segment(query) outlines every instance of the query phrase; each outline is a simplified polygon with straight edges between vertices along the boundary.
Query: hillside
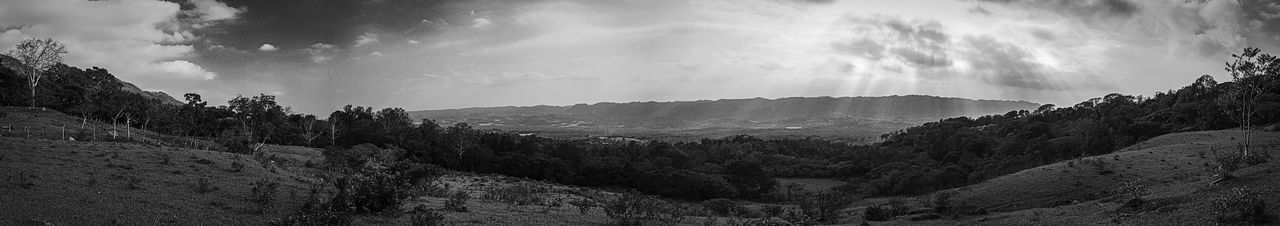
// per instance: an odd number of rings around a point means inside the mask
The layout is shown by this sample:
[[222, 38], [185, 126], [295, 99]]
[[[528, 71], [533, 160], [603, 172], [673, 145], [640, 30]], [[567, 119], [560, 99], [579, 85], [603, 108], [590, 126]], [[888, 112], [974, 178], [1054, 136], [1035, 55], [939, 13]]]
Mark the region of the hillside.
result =
[[776, 99], [757, 98], [667, 102], [598, 103], [565, 106], [496, 107], [417, 111], [409, 112], [414, 119], [434, 119], [446, 125], [461, 122], [484, 128], [582, 135], [632, 135], [660, 132], [668, 133], [732, 135], [736, 133], [757, 135], [786, 134], [836, 134], [841, 132], [871, 136], [917, 124], [951, 117], [1002, 114], [1010, 111], [1035, 109], [1039, 104], [1022, 101], [976, 100], [913, 95], [905, 96], [865, 97], [800, 97]]
[[[16, 59], [0, 53], [0, 83], [0, 91], [8, 91], [6, 92], [0, 92], [0, 100], [6, 101], [21, 100], [26, 100], [31, 96], [24, 92], [29, 92], [29, 88], [26, 85], [26, 79], [10, 68], [26, 66], [17, 63]], [[118, 86], [121, 91], [132, 93], [166, 104], [177, 105], [182, 105], [183, 103], [167, 93], [154, 91], [145, 91], [131, 83], [113, 77], [105, 83], [111, 84], [95, 84], [95, 86], [108, 87], [113, 87]], [[77, 75], [81, 73], [65, 73], [79, 70], [64, 64], [60, 64], [53, 70], [64, 71], [64, 73], [59, 73], [68, 76], [74, 76], [74, 78], [62, 78], [62, 76], [47, 78], [41, 84], [40, 93], [57, 92], [55, 88], [50, 88], [50, 83], [74, 83], [69, 81], [83, 77], [90, 77], [87, 75]], [[56, 84], [59, 85], [68, 85], [66, 84]]]
[[[1170, 225], [1206, 225], [1220, 223], [1215, 220], [1223, 209], [1215, 204], [1241, 191], [1263, 194], [1275, 194], [1280, 191], [1280, 167], [1280, 162], [1273, 158], [1270, 162], [1245, 168], [1234, 174], [1239, 178], [1212, 184], [1215, 153], [1228, 153], [1227, 148], [1241, 144], [1237, 131], [1222, 130], [1179, 133], [1160, 136], [1111, 154], [1081, 158], [1046, 165], [995, 178], [982, 183], [921, 196], [906, 198], [912, 209], [929, 208], [916, 203], [930, 203], [938, 193], [954, 193], [954, 204], [985, 209], [993, 214], [950, 219], [916, 222], [909, 219], [920, 215], [909, 215], [885, 223], [904, 224], [920, 224], [924, 223], [978, 225], [1070, 224]], [[1280, 132], [1257, 132], [1252, 148], [1269, 152], [1274, 156], [1280, 155]], [[884, 204], [893, 198], [879, 198], [861, 201], [846, 210], [851, 220], [861, 220], [861, 213], [867, 206]], [[1146, 192], [1142, 199], [1147, 202], [1136, 206], [1125, 206], [1124, 188], [1138, 188]], [[1280, 203], [1280, 196], [1262, 194], [1261, 198], [1271, 205], [1268, 211], [1274, 216], [1280, 212], [1274, 204]]]
[[[78, 142], [60, 139], [62, 126], [79, 127], [79, 119], [56, 112], [3, 107], [0, 125], [4, 127], [0, 135], [0, 177], [6, 178], [0, 186], [0, 225], [88, 225], [259, 224], [295, 211], [306, 199], [311, 184], [319, 183], [313, 175], [314, 170], [304, 167], [309, 162], [321, 162], [322, 158], [316, 149], [280, 146], [268, 146], [260, 156], [220, 152], [177, 146], [210, 147], [212, 142], [193, 140], [170, 139], [149, 131], [134, 129], [126, 133], [121, 127], [119, 142], [108, 142], [110, 126], [88, 120], [85, 131], [94, 131], [67, 136], [84, 136]], [[274, 204], [265, 208], [249, 199], [254, 183], [264, 180], [280, 182]], [[86, 141], [85, 137], [92, 137], [95, 132], [100, 141]]]

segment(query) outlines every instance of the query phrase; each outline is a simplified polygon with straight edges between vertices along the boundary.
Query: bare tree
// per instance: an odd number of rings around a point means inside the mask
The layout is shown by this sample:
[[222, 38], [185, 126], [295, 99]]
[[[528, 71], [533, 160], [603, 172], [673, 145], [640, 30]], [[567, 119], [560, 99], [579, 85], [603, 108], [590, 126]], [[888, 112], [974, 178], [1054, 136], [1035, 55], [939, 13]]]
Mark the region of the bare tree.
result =
[[8, 51], [8, 55], [16, 59], [23, 65], [15, 68], [17, 72], [28, 78], [28, 83], [31, 94], [31, 108], [35, 108], [36, 104], [36, 88], [45, 72], [62, 61], [62, 55], [68, 53], [64, 44], [50, 38], [51, 39], [26, 39], [21, 41], [17, 44], [16, 48]]
[[1249, 147], [1251, 142], [1250, 135], [1253, 131], [1249, 128], [1253, 125], [1252, 117], [1258, 113], [1258, 100], [1265, 94], [1264, 83], [1267, 79], [1273, 79], [1280, 70], [1280, 59], [1268, 54], [1259, 54], [1260, 50], [1256, 48], [1246, 48], [1242, 54], [1233, 54], [1234, 61], [1226, 63], [1225, 70], [1232, 76], [1231, 85], [1219, 100], [1220, 104], [1224, 106], [1223, 110], [1235, 121], [1240, 125], [1239, 130], [1243, 140], [1242, 158], [1248, 158], [1250, 154]]
[[314, 116], [309, 116], [304, 118], [302, 123], [303, 133], [299, 135], [306, 140], [306, 146], [310, 147], [315, 139], [319, 137], [323, 133], [320, 128], [317, 128], [316, 125], [318, 121]]

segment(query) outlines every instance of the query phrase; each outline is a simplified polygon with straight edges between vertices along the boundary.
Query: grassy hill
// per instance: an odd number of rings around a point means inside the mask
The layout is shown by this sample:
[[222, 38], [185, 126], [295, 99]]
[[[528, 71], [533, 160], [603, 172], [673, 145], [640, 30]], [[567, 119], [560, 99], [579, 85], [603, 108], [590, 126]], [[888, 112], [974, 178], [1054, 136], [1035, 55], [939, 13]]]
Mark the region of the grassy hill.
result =
[[[1258, 196], [1271, 205], [1269, 211], [1273, 216], [1280, 212], [1276, 205], [1280, 200], [1275, 194], [1280, 191], [1280, 162], [1274, 159], [1269, 162], [1244, 168], [1236, 173], [1237, 178], [1212, 184], [1215, 153], [1225, 153], [1241, 143], [1236, 130], [1225, 130], [1168, 134], [1145, 141], [1111, 154], [1081, 158], [1042, 166], [995, 178], [982, 183], [917, 197], [905, 197], [904, 202], [912, 209], [925, 209], [939, 193], [952, 193], [954, 205], [966, 205], [986, 210], [993, 214], [940, 220], [911, 221], [912, 215], [881, 223], [908, 224], [1014, 225], [1047, 224], [1202, 225], [1218, 224], [1217, 218], [1226, 210], [1218, 204], [1243, 191], [1264, 195]], [[1260, 132], [1254, 133], [1253, 150], [1269, 151], [1273, 156], [1280, 155], [1280, 132]], [[871, 205], [879, 205], [887, 202], [892, 198], [878, 198], [863, 201], [846, 210], [854, 220], [861, 219], [861, 211]], [[1124, 206], [1130, 199], [1125, 193], [1126, 188], [1146, 191], [1142, 198], [1146, 202], [1136, 206]]]
[[[78, 131], [80, 119], [54, 111], [11, 107], [0, 108], [0, 127], [0, 160], [0, 204], [0, 225], [260, 225], [292, 214], [311, 199], [327, 199], [333, 195], [332, 187], [324, 186], [327, 172], [319, 167], [325, 161], [321, 150], [302, 147], [267, 145], [257, 154], [240, 154], [205, 150], [212, 142], [188, 138], [172, 137], [144, 130], [131, 129], [126, 137], [106, 138], [112, 125], [90, 121], [85, 122], [85, 133], [62, 133], [63, 124]], [[423, 189], [416, 192], [390, 214], [358, 215], [353, 218], [356, 225], [406, 225], [412, 223], [418, 209], [442, 210], [453, 193], [464, 192], [472, 199], [463, 205], [469, 210], [464, 212], [442, 211], [444, 225], [601, 225], [613, 222], [599, 204], [620, 196], [618, 192], [564, 185], [498, 175], [449, 172], [444, 177], [416, 186]], [[687, 217], [674, 222], [668, 221], [661, 224], [689, 225], [711, 222], [726, 223], [748, 221], [741, 218], [711, 217]], [[682, 206], [689, 210], [700, 205], [664, 199], [664, 206]], [[274, 192], [258, 193], [265, 181], [280, 183]], [[258, 194], [267, 194], [272, 199], [264, 205]], [[585, 212], [576, 205], [590, 206]]]

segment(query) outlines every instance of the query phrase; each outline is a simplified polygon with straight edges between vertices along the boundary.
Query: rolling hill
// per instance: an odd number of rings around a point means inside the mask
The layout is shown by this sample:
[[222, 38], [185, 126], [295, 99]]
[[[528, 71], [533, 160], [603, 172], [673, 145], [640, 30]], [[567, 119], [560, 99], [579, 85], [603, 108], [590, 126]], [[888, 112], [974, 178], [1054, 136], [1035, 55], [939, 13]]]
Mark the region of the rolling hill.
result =
[[[986, 210], [992, 214], [949, 219], [921, 220], [921, 215], [909, 215], [878, 223], [928, 225], [1210, 225], [1221, 223], [1216, 219], [1224, 210], [1219, 204], [1240, 193], [1274, 194], [1280, 191], [1280, 183], [1273, 179], [1280, 175], [1280, 161], [1272, 160], [1266, 163], [1246, 167], [1235, 173], [1236, 179], [1213, 183], [1214, 157], [1219, 154], [1228, 152], [1227, 148], [1242, 144], [1236, 130], [1218, 130], [1177, 133], [1160, 136], [1110, 154], [1080, 158], [1046, 165], [995, 178], [982, 183], [921, 196], [901, 198], [914, 210], [927, 209], [936, 195], [945, 192], [953, 194], [954, 203]], [[1259, 131], [1253, 135], [1255, 139], [1251, 145], [1254, 149], [1270, 152], [1273, 157], [1280, 146], [1280, 133]], [[845, 210], [850, 221], [862, 221], [862, 209], [874, 205], [881, 205], [895, 198], [890, 197], [862, 200]], [[1143, 202], [1134, 202], [1123, 192], [1123, 188], [1135, 188], [1144, 191]], [[1280, 196], [1262, 194], [1261, 199], [1267, 203], [1280, 203]], [[1273, 204], [1268, 211], [1273, 216], [1278, 213]]]
[[875, 135], [917, 124], [951, 117], [1002, 114], [1010, 111], [1035, 109], [1039, 104], [1023, 101], [979, 100], [915, 95], [874, 97], [799, 97], [775, 99], [756, 98], [666, 102], [599, 103], [562, 106], [493, 107], [416, 111], [410, 112], [411, 117], [418, 119], [434, 119], [445, 125], [462, 122], [475, 126], [521, 131], [574, 133], [565, 131], [582, 131], [576, 135], [632, 135], [658, 131], [685, 135], [712, 134], [730, 135], [736, 133], [759, 135], [780, 134], [805, 134], [822, 135], [825, 128], [827, 133]]

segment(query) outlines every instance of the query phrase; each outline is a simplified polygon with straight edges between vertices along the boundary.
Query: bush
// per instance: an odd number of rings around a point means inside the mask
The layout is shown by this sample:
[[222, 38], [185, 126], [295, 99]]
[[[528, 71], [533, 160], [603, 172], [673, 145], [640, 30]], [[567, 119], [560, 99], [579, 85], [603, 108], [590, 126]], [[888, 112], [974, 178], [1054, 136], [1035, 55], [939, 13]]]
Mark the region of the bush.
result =
[[938, 214], [947, 215], [952, 214], [958, 212], [955, 206], [952, 202], [952, 198], [957, 194], [952, 191], [942, 191], [944, 192], [939, 192], [934, 195], [933, 203], [933, 208], [934, 212]]
[[471, 197], [467, 192], [463, 191], [458, 191], [452, 194], [450, 198], [445, 204], [445, 209], [448, 210], [458, 212], [468, 212], [469, 210], [465, 205]]
[[635, 192], [628, 192], [622, 194], [616, 198], [608, 201], [603, 205], [603, 209], [608, 217], [614, 220], [617, 225], [640, 225], [642, 221], [659, 219], [663, 213], [662, 207], [665, 204], [660, 201], [640, 194]]
[[884, 221], [892, 219], [895, 217], [907, 214], [909, 210], [901, 199], [892, 199], [889, 203], [882, 205], [868, 206], [864, 211], [863, 219], [867, 221]]
[[249, 200], [260, 205], [265, 209], [270, 207], [275, 200], [275, 195], [279, 189], [280, 185], [280, 182], [269, 180], [265, 178], [255, 183], [251, 189]]
[[353, 213], [376, 213], [397, 209], [401, 203], [402, 187], [406, 186], [393, 175], [379, 170], [374, 170], [336, 178], [334, 184], [338, 191], [330, 201], [331, 205], [338, 211]]
[[416, 226], [434, 226], [443, 225], [445, 218], [443, 214], [433, 211], [427, 211], [417, 214], [411, 217], [411, 225]]
[[214, 191], [218, 189], [218, 188], [212, 185], [210, 180], [206, 178], [199, 178], [196, 183], [193, 187], [196, 192], [202, 194]]
[[1214, 155], [1214, 160], [1216, 167], [1214, 171], [1216, 179], [1215, 181], [1226, 180], [1233, 178], [1232, 173], [1239, 169], [1244, 162], [1243, 152], [1240, 150], [1234, 151], [1227, 153], [1220, 153], [1217, 147], [1211, 147], [1210, 150]]
[[338, 226], [345, 225], [352, 225], [352, 221], [349, 216], [335, 211], [327, 207], [316, 207], [308, 205], [304, 207], [297, 212], [290, 216], [268, 222], [269, 225], [278, 226], [299, 226], [322, 225]]
[[536, 184], [526, 182], [522, 182], [511, 186], [492, 188], [486, 191], [484, 198], [501, 202], [508, 204], [508, 208], [516, 206], [536, 204], [543, 202], [543, 198], [537, 194], [546, 192], [547, 189]]
[[231, 172], [242, 172], [246, 165], [237, 158], [230, 164], [231, 168]]
[[589, 209], [597, 205], [596, 204], [596, 203], [588, 199], [585, 198], [581, 199], [577, 199], [569, 201], [568, 204], [570, 204], [576, 206], [581, 214], [586, 214], [591, 210]]
[[735, 216], [744, 212], [745, 212], [745, 207], [740, 204], [728, 199], [714, 199], [706, 201], [702, 203], [703, 207], [718, 215], [723, 216]]
[[784, 210], [782, 206], [771, 205], [763, 208], [763, 211], [767, 216], [772, 217], [776, 217], [780, 216], [783, 212]]
[[1238, 188], [1232, 190], [1229, 194], [1215, 201], [1217, 209], [1216, 213], [1218, 222], [1230, 224], [1268, 224], [1275, 221], [1276, 216], [1271, 215], [1268, 211], [1268, 204], [1256, 190]]

